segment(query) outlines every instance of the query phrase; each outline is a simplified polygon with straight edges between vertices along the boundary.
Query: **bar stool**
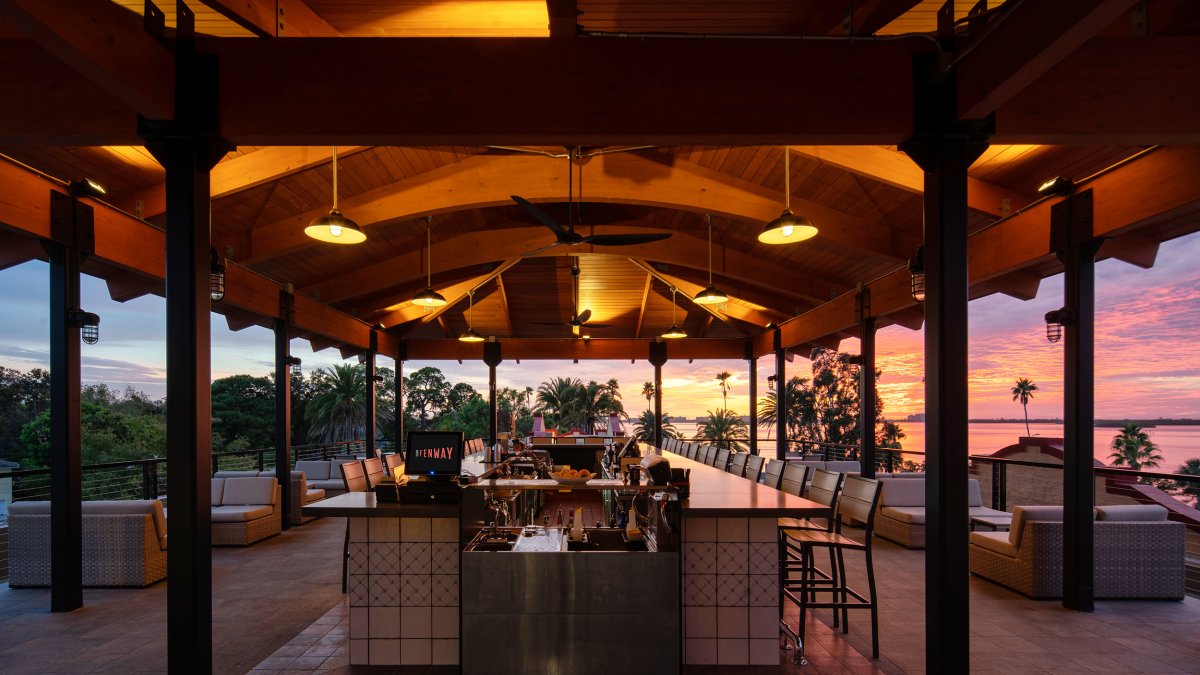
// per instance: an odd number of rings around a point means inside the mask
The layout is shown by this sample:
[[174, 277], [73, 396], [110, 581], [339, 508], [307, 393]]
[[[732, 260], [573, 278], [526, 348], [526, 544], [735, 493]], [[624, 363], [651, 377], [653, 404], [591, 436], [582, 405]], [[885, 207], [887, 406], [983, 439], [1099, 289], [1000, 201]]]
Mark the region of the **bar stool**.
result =
[[758, 483], [765, 462], [765, 458], [759, 455], [749, 454], [747, 458], [744, 477], [753, 482]]
[[368, 488], [373, 489], [387, 473], [384, 468], [383, 461], [377, 457], [364, 459], [362, 462], [363, 471], [367, 481]]
[[[368, 488], [368, 480], [363, 468], [363, 464], [357, 461], [343, 462], [339, 466], [345, 487], [347, 492], [366, 492]], [[350, 533], [350, 521], [347, 517], [343, 556], [342, 589], [343, 594], [348, 592], [348, 568]]]
[[[833, 511], [831, 531], [807, 529], [784, 529], [780, 541], [800, 549], [800, 560], [812, 561], [815, 548], [827, 548], [836, 561], [835, 567], [831, 572], [832, 583], [811, 579], [812, 565], [802, 567], [800, 582], [792, 581], [783, 567], [780, 571], [781, 614], [781, 631], [784, 636], [794, 641], [793, 664], [807, 665], [803, 652], [807, 609], [826, 608], [833, 610], [835, 627], [840, 613], [842, 632], [848, 634], [848, 610], [853, 609], [866, 609], [870, 611], [872, 642], [872, 658], [878, 658], [878, 606], [872, 554], [874, 516], [881, 489], [879, 481], [849, 474], [845, 480]], [[868, 587], [865, 595], [850, 587], [846, 581], [844, 554], [847, 550], [864, 552]], [[841, 533], [843, 517], [865, 523], [864, 541], [860, 542]], [[799, 621], [795, 630], [784, 621], [782, 600], [790, 601], [799, 608]], [[828, 594], [828, 601], [818, 601], [816, 597]]]
[[404, 466], [404, 458], [398, 451], [384, 456], [385, 468], [388, 475], [394, 476], [396, 468]]
[[730, 450], [726, 448], [721, 448], [716, 451], [715, 458], [712, 464], [713, 467], [721, 471], [725, 471], [727, 467], [730, 457]]
[[774, 489], [778, 489], [780, 485], [783, 470], [786, 464], [783, 460], [773, 459], [767, 461], [763, 474], [763, 484]]

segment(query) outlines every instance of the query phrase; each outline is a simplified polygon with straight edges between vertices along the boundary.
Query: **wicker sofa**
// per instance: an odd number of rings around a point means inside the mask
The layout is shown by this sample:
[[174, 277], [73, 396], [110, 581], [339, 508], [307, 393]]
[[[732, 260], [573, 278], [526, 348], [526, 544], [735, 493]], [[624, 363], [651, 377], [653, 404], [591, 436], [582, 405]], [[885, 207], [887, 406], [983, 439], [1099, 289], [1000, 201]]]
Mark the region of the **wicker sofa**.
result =
[[[307, 487], [310, 483], [304, 471], [291, 471], [290, 476], [288, 515], [290, 525], [299, 525], [314, 519], [314, 516], [303, 516], [301, 512], [303, 506], [323, 499], [327, 496], [324, 489]], [[213, 478], [247, 477], [264, 476], [275, 477], [275, 470], [261, 471], [218, 471]]]
[[352, 460], [298, 460], [295, 464], [294, 470], [304, 472], [310, 484], [316, 489], [325, 490], [325, 496], [330, 497], [344, 493], [346, 489], [338, 465]]
[[[82, 503], [83, 519], [83, 585], [91, 587], [117, 586], [136, 587], [146, 586], [165, 578], [167, 573], [167, 530], [162, 501], [156, 500], [91, 501]], [[50, 586], [51, 517], [49, 501], [14, 502], [9, 508], [9, 525], [10, 587]]]
[[280, 488], [275, 478], [270, 476], [212, 478], [211, 515], [211, 533], [213, 546], [246, 546], [281, 532], [280, 505]]
[[[911, 549], [923, 549], [925, 545], [925, 481], [923, 477], [899, 479], [894, 478], [882, 481], [882, 488], [875, 525], [877, 535]], [[983, 506], [979, 482], [971, 478], [968, 482], [968, 517], [997, 516], [1007, 516], [1006, 512]]]
[[[1157, 599], [1183, 599], [1185, 590], [1185, 524], [1167, 520], [1167, 509], [1156, 505], [1123, 505], [1097, 508], [1094, 526], [1094, 588], [1096, 598]], [[1062, 596], [1063, 534], [1062, 508], [1055, 506], [1019, 506], [1014, 509], [1011, 532], [972, 532], [970, 536], [970, 572], [1033, 598], [1057, 598]]]

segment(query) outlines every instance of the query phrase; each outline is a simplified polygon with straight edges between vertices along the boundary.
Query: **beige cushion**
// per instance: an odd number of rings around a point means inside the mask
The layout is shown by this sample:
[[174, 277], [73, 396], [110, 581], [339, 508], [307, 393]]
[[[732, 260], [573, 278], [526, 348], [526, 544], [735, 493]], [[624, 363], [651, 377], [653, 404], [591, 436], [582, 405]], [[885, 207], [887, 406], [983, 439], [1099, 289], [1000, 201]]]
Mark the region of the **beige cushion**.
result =
[[824, 471], [844, 473], [858, 475], [861, 471], [861, 463], [856, 461], [830, 461], [825, 463]]
[[310, 482], [315, 488], [323, 490], [330, 490], [345, 491], [345, 482], [339, 478], [337, 479], [313, 480]]
[[883, 482], [880, 504], [886, 507], [925, 507], [925, 480], [890, 480]]
[[909, 524], [920, 525], [925, 525], [925, 506], [883, 506], [880, 510], [880, 514], [898, 521]]
[[305, 494], [304, 499], [305, 504], [321, 500], [325, 498], [325, 490], [321, 489], [308, 489]]
[[1165, 507], [1158, 505], [1110, 505], [1096, 507], [1096, 521], [1131, 521], [1136, 522], [1159, 521], [1167, 520], [1168, 511]]
[[257, 477], [260, 473], [256, 470], [243, 471], [225, 470], [215, 472], [214, 477], [217, 478], [225, 478], [248, 477]]
[[1019, 547], [1025, 521], [1063, 521], [1063, 510], [1061, 506], [1016, 506], [1012, 513], [1012, 519], [1008, 536], [1010, 541], [1014, 547]]
[[968, 507], [979, 507], [983, 506], [980, 485], [978, 480], [974, 479], [968, 479]]
[[245, 477], [243, 478], [231, 478], [225, 479], [224, 494], [221, 501], [221, 505], [273, 505], [276, 486], [276, 480], [272, 477]]
[[210, 502], [211, 506], [218, 506], [222, 503], [223, 491], [225, 479], [221, 478], [214, 478], [211, 482], [211, 493]]
[[969, 507], [969, 517], [973, 518], [980, 517], [1011, 517], [1011, 515], [1007, 512], [980, 506], [978, 507]]
[[[295, 462], [295, 470], [304, 472], [309, 480], [313, 481], [330, 479], [330, 472], [331, 462], [323, 460], [305, 460]], [[338, 478], [340, 482], [340, 475]]]
[[970, 533], [969, 544], [977, 546], [1013, 558], [1018, 557], [1017, 547], [1009, 541], [1008, 533], [1002, 532], [984, 532], [976, 531]]
[[[82, 503], [82, 515], [151, 515], [161, 551], [166, 549], [167, 527], [164, 509], [160, 500], [118, 500], [86, 501]], [[50, 501], [26, 501], [13, 503], [9, 508], [10, 515], [48, 515], [50, 511]]]
[[245, 522], [262, 518], [272, 515], [273, 510], [271, 505], [262, 506], [254, 505], [224, 505], [211, 508], [211, 522]]

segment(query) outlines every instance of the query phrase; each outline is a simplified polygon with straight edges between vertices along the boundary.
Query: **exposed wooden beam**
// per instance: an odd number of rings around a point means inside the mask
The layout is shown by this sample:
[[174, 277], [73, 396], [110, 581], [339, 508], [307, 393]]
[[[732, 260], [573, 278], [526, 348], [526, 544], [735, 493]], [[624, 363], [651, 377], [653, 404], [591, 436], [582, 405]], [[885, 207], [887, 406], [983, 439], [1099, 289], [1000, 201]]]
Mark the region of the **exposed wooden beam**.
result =
[[[499, 340], [505, 360], [630, 360], [647, 359], [649, 345], [655, 339], [617, 339], [595, 338], [588, 340], [573, 338], [516, 338]], [[668, 359], [740, 359], [744, 357], [744, 342], [742, 338], [718, 339], [679, 339], [670, 343], [668, 349]], [[481, 360], [483, 353], [482, 343], [465, 343], [455, 340], [425, 339], [405, 339], [409, 360]]]
[[447, 304], [431, 310], [408, 301], [401, 303], [399, 307], [391, 308], [373, 320], [388, 328], [412, 321], [418, 320], [422, 323], [427, 323], [436, 319], [467, 298], [468, 291], [479, 288], [519, 262], [520, 258], [513, 258], [505, 261], [489, 272], [456, 284], [440, 291], [447, 300]]
[[149, 118], [170, 120], [174, 115], [174, 59], [170, 52], [147, 33], [129, 13], [108, 0], [0, 0], [0, 17], [87, 78], [99, 84], [133, 110]]
[[645, 312], [649, 297], [654, 276], [647, 272], [645, 284], [640, 303], [634, 336], [640, 339], [645, 317]]
[[[699, 305], [706, 312], [741, 331], [744, 329], [732, 320], [739, 320], [761, 329], [771, 323], [778, 322], [781, 318], [760, 311], [740, 301], [735, 297], [731, 297], [721, 310], [711, 305]], [[669, 286], [675, 286], [681, 295], [690, 299], [700, 292], [704, 287], [700, 285], [670, 274], [661, 272], [645, 261], [634, 258], [628, 258], [632, 263]]]
[[[847, 7], [850, 18], [848, 29], [850, 35], [872, 35], [920, 3], [920, 0], [860, 0], [856, 2], [850, 2]], [[844, 34], [843, 25], [838, 25], [831, 30], [830, 34]]]
[[45, 259], [46, 254], [38, 240], [16, 234], [0, 233], [0, 270], [7, 269], [35, 259]]
[[707, 315], [704, 319], [701, 324], [700, 328], [697, 335], [698, 338], [705, 338], [715, 318], [711, 315]]
[[[225, 197], [331, 161], [331, 149], [327, 146], [301, 146], [297, 147], [268, 147], [220, 162], [211, 170], [210, 195], [214, 200]], [[158, 184], [132, 194], [121, 196], [112, 201], [115, 205], [144, 219], [148, 219], [165, 213], [165, 184]], [[338, 147], [339, 160], [368, 148], [364, 146]]]
[[1015, 270], [1003, 275], [993, 278], [986, 283], [987, 289], [1002, 293], [1021, 300], [1031, 300], [1036, 298], [1040, 286], [1041, 276], [1027, 270]]
[[[892, 148], [880, 146], [792, 146], [793, 151], [847, 171], [882, 182], [915, 194], [924, 193], [924, 179], [922, 170], [905, 155]], [[968, 176], [968, 207], [995, 216], [1005, 216], [1034, 200], [1016, 191]]]
[[1155, 37], [1102, 37], [1093, 39], [1022, 90], [997, 111], [994, 142], [1103, 145], [1200, 144], [1200, 127], [1195, 122], [1195, 111], [1200, 109], [1200, 36], [1159, 36]]
[[[1177, 147], [1146, 152], [1125, 164], [1079, 187], [1093, 190], [1094, 213], [1093, 232], [1096, 237], [1113, 237], [1135, 232], [1138, 228], [1193, 211], [1200, 200], [1200, 184], [1192, 178], [1200, 173], [1200, 148]], [[971, 236], [968, 266], [971, 284], [987, 284], [1026, 269], [1035, 270], [1054, 259], [1050, 249], [1050, 210], [1055, 200], [1046, 200]], [[854, 293], [848, 293], [780, 325], [785, 347], [851, 329], [857, 323]], [[910, 275], [905, 267], [870, 283], [873, 314], [885, 316], [917, 307], [910, 294]], [[773, 350], [771, 332], [765, 332], [755, 337], [755, 354], [766, 355]], [[1041, 274], [1054, 273], [1054, 266], [1050, 267]]]
[[164, 282], [160, 279], [155, 279], [139, 274], [128, 272], [119, 271], [108, 274], [104, 279], [111, 299], [118, 302], [124, 302], [148, 295], [161, 295], [164, 291]]
[[440, 315], [436, 316], [436, 321], [440, 328], [442, 329], [443, 333], [447, 339], [454, 339], [452, 333], [445, 320], [444, 316]]
[[507, 296], [507, 292], [504, 285], [502, 274], [496, 276], [495, 280], [497, 288], [498, 299], [500, 303], [503, 316], [505, 331], [505, 335], [509, 337], [516, 337], [514, 327], [511, 315], [511, 311]]
[[1160, 243], [1140, 233], [1132, 232], [1105, 241], [1099, 253], [1100, 257], [1111, 257], [1147, 269], [1153, 267]]
[[[84, 199], [94, 210], [95, 248], [91, 259], [107, 266], [106, 275], [114, 271], [134, 273], [161, 282], [165, 274], [165, 235], [162, 230], [101, 202]], [[61, 191], [62, 185], [0, 157], [0, 227], [29, 237], [51, 238], [50, 197], [52, 190]], [[370, 328], [368, 324], [305, 295], [297, 294], [295, 298], [294, 324], [299, 329], [360, 348], [368, 348]], [[280, 317], [279, 298], [284, 286], [235, 263], [228, 265], [226, 295], [219, 308], [230, 307], [270, 318]], [[387, 345], [395, 346], [394, 338]]]
[[[478, 155], [439, 169], [341, 200], [339, 208], [369, 232], [373, 225], [415, 219], [424, 215], [513, 204], [509, 195], [520, 195], [534, 203], [565, 201], [568, 192], [562, 165], [545, 157], [522, 155]], [[682, 160], [656, 154], [619, 153], [593, 157], [585, 169], [587, 199], [685, 210], [698, 214], [710, 213], [751, 223], [766, 223], [779, 216], [784, 195], [747, 181]], [[916, 223], [889, 224], [853, 216], [805, 199], [793, 197], [793, 207], [819, 223], [821, 240], [898, 261], [909, 257], [918, 240]], [[237, 259], [249, 262], [268, 259], [314, 245], [302, 232], [306, 224], [327, 211], [315, 209], [272, 223], [255, 226], [250, 233], [249, 253]]]
[[[433, 242], [431, 256], [434, 260], [451, 261], [458, 269], [469, 270], [473, 267], [519, 256], [554, 241], [546, 228], [523, 224], [519, 227], [468, 232]], [[793, 301], [825, 301], [830, 291], [845, 292], [852, 286], [843, 280], [814, 279], [801, 275], [802, 270], [764, 261], [731, 246], [724, 249], [718, 276], [733, 278]], [[309, 293], [319, 291], [323, 300], [340, 304], [394, 287], [416, 285], [424, 258], [423, 252], [410, 246], [401, 246], [396, 256], [311, 283], [300, 285], [301, 291]], [[684, 232], [673, 231], [671, 239], [639, 246], [611, 247], [557, 247], [541, 253], [538, 257], [584, 254], [635, 257], [668, 264], [676, 268], [706, 271], [706, 240]], [[663, 232], [659, 229], [619, 224], [597, 229], [607, 234], [627, 234]], [[408, 270], [406, 277], [398, 278], [396, 270]]]
[[241, 26], [261, 37], [340, 37], [341, 33], [318, 15], [302, 0], [202, 0], [202, 2]]
[[980, 38], [965, 47], [956, 66], [956, 84], [959, 117], [963, 119], [981, 119], [992, 113], [1135, 5], [1139, 0], [1058, 0], [1053, 3], [1014, 3], [993, 16]]
[[550, 38], [573, 38], [577, 36], [578, 28], [579, 12], [577, 0], [546, 0], [547, 12], [549, 21], [548, 27]]

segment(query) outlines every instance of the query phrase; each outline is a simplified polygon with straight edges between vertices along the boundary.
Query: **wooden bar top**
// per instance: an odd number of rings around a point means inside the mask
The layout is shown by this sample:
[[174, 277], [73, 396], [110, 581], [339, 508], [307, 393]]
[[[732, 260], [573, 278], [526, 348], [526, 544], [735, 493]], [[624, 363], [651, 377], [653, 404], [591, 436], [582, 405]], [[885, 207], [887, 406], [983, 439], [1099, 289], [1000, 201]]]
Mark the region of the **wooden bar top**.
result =
[[822, 517], [829, 515], [830, 508], [822, 504], [786, 493], [706, 465], [671, 452], [663, 451], [662, 456], [668, 460], [672, 468], [691, 469], [689, 498], [683, 502], [683, 516], [688, 517]]

